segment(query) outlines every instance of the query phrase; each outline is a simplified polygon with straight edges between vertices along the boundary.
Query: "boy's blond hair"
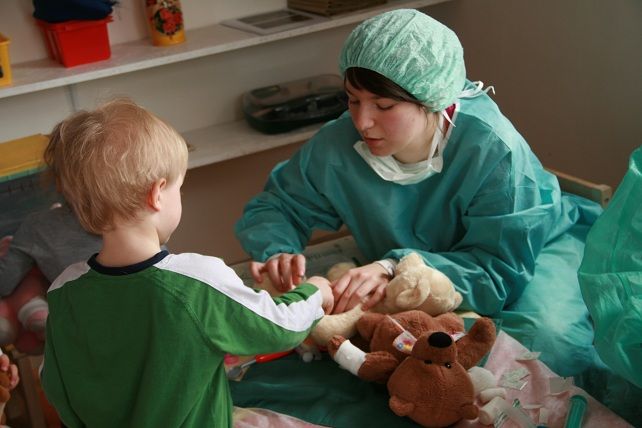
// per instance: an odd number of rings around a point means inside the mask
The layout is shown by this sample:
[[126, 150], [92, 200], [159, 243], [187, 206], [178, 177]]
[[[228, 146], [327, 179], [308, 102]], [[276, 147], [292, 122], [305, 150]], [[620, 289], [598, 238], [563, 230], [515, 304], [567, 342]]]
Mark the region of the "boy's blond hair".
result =
[[186, 143], [177, 131], [157, 117], [128, 99], [119, 99], [104, 104], [92, 111], [79, 111], [56, 125], [50, 137], [50, 141], [45, 151], [45, 160], [50, 168], [59, 189], [76, 214], [81, 224], [87, 231], [98, 234], [113, 229], [117, 222], [127, 222], [138, 218], [155, 181], [164, 178], [171, 184], [186, 172], [188, 155]]

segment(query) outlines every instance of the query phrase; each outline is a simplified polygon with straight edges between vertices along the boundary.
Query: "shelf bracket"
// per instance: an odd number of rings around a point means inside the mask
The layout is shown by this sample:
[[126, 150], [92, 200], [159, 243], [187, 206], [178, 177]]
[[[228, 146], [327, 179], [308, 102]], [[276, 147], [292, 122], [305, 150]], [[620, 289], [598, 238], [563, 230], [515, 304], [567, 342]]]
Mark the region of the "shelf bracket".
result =
[[67, 85], [67, 92], [72, 109], [74, 113], [78, 111], [78, 99], [77, 95], [76, 86], [75, 84], [71, 84]]

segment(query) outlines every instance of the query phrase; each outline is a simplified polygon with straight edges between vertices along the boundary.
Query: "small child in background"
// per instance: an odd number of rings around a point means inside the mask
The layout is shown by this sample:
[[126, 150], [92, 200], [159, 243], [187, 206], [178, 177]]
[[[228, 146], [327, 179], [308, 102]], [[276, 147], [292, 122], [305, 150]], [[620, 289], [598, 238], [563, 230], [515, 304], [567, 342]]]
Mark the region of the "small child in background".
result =
[[312, 277], [304, 284], [278, 298], [248, 287], [221, 259], [197, 254], [170, 254], [161, 248], [178, 226], [182, 213], [180, 192], [187, 166], [187, 148], [183, 139], [174, 129], [146, 110], [127, 100], [116, 100], [89, 111], [78, 112], [54, 128], [44, 156], [66, 198], [85, 229], [103, 236], [100, 252], [84, 262], [71, 265], [54, 282], [48, 292], [49, 313], [42, 382], [46, 394], [67, 427], [159, 426], [210, 427], [232, 426], [232, 403], [223, 363], [225, 354], [250, 355], [291, 349], [301, 342], [324, 313], [332, 310], [333, 300], [329, 282], [321, 277]]
[[74, 263], [85, 260], [100, 249], [101, 238], [84, 230], [71, 210], [67, 205], [58, 204], [50, 209], [34, 213], [26, 217], [20, 225], [13, 237], [6, 237], [0, 240], [0, 314], [0, 346], [12, 343], [21, 351], [32, 353], [40, 351], [44, 335], [45, 323], [48, 313], [48, 306], [44, 297], [47, 289], [51, 283], [65, 268]]

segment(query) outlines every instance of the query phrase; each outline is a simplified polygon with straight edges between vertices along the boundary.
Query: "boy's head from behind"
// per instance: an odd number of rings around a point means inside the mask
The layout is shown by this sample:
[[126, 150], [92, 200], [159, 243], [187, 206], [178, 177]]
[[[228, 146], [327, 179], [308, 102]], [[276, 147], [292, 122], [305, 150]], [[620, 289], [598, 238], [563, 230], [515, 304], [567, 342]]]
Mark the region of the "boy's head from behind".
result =
[[45, 159], [63, 195], [74, 211], [83, 227], [90, 232], [98, 234], [111, 230], [118, 224], [136, 221], [148, 206], [151, 192], [159, 182], [165, 181], [167, 185], [174, 184], [184, 176], [187, 166], [187, 146], [180, 134], [170, 126], [143, 108], [126, 99], [119, 99], [104, 104], [91, 111], [79, 111], [56, 125], [50, 136], [50, 141], [45, 151]]

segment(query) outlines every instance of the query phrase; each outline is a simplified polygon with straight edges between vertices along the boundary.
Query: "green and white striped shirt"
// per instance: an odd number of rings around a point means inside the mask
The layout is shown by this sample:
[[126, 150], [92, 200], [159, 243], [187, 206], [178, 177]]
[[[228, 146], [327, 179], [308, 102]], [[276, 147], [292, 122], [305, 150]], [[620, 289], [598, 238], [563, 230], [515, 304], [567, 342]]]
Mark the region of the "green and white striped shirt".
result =
[[42, 383], [47, 396], [68, 427], [232, 427], [232, 404], [223, 363], [225, 353], [244, 355], [274, 352], [292, 348], [299, 344], [323, 315], [321, 292], [312, 284], [304, 284], [278, 298], [272, 298], [265, 292], [245, 286], [235, 272], [220, 259], [196, 254], [171, 255], [163, 251], [146, 261], [122, 268], [108, 268], [98, 264], [94, 256], [88, 261], [70, 266], [54, 282], [48, 292], [49, 313]]

